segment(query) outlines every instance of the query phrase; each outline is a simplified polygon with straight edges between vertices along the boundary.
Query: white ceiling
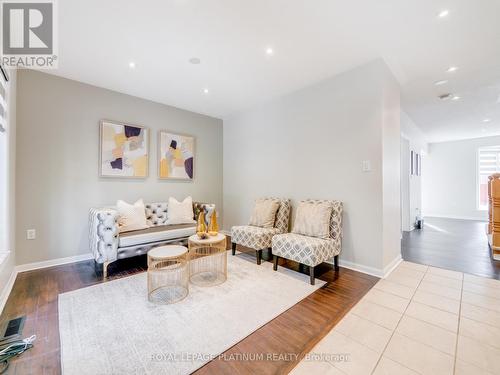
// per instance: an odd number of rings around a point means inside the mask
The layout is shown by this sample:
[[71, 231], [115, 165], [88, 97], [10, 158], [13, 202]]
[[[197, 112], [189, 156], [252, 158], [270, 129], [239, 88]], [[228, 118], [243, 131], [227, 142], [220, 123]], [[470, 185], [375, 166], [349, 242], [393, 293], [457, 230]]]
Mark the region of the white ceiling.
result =
[[[500, 36], [500, 0], [184, 0], [65, 0], [59, 2], [59, 69], [50, 73], [220, 118], [381, 57], [387, 62], [402, 85], [402, 106], [432, 142], [500, 134]], [[449, 91], [463, 98], [458, 101], [441, 101], [435, 96]], [[443, 20], [436, 16], [442, 9], [449, 9], [450, 15]], [[437, 87], [432, 83], [441, 79], [449, 79], [449, 84]], [[193, 57], [201, 58], [201, 65], [192, 65], [187, 61]], [[444, 73], [451, 64], [460, 67], [455, 73]], [[274, 48], [274, 56], [267, 56], [265, 50], [269, 47]], [[492, 118], [490, 123], [482, 124], [483, 118]], [[136, 63], [136, 69], [128, 68], [131, 61]], [[203, 93], [204, 88], [210, 89], [208, 94]]]

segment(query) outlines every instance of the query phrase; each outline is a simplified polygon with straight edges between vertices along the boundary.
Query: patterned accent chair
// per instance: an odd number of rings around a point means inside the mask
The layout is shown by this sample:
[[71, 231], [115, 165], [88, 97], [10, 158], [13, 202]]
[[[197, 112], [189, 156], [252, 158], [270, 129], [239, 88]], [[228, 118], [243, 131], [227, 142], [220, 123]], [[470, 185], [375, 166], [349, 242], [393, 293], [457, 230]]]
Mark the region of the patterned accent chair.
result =
[[272, 252], [274, 256], [274, 270], [277, 270], [279, 257], [284, 258], [309, 266], [311, 286], [315, 284], [314, 267], [323, 262], [329, 260], [333, 257], [335, 269], [338, 270], [338, 258], [341, 251], [342, 241], [342, 216], [343, 206], [342, 202], [336, 201], [314, 200], [306, 200], [303, 202], [330, 202], [333, 206], [332, 214], [330, 220], [330, 238], [326, 239], [306, 236], [294, 233], [279, 234], [274, 236], [272, 240]]
[[233, 226], [231, 230], [232, 251], [232, 255], [235, 255], [237, 244], [256, 250], [257, 265], [261, 265], [262, 251], [265, 249], [271, 250], [273, 236], [282, 233], [287, 233], [288, 231], [291, 205], [289, 199], [269, 198], [270, 199], [277, 199], [280, 201], [280, 205], [276, 214], [276, 220], [273, 228], [263, 228], [249, 225], [241, 226]]

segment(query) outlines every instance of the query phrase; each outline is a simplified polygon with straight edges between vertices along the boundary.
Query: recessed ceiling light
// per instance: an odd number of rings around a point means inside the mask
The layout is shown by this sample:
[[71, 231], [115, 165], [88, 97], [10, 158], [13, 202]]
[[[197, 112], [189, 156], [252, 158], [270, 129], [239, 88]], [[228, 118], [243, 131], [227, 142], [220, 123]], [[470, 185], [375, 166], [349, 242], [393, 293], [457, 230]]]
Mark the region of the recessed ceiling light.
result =
[[491, 122], [491, 119], [490, 118], [486, 118], [482, 120], [483, 123], [487, 123]]
[[454, 72], [458, 70], [458, 67], [454, 66], [452, 66], [448, 68], [447, 71], [449, 73]]
[[447, 81], [449, 80], [438, 80], [440, 81], [436, 81], [434, 84], [437, 86], [443, 85], [449, 82]]
[[447, 10], [442, 10], [442, 11], [438, 13], [438, 17], [440, 18], [444, 18], [448, 16], [449, 14], [449, 10], [445, 9]]
[[204, 94], [208, 94], [209, 93], [209, 89], [208, 88], [204, 88], [203, 91]]
[[129, 68], [133, 69], [133, 68], [137, 67], [136, 66], [135, 62], [129, 62]]
[[274, 54], [274, 50], [270, 47], [266, 48], [266, 54], [268, 55], [272, 55]]
[[450, 93], [444, 93], [446, 94], [442, 94], [437, 97], [442, 100], [447, 100], [451, 98], [452, 98], [452, 94]]
[[462, 98], [460, 96], [456, 95], [454, 95], [451, 99], [455, 101], [459, 100]]
[[189, 63], [196, 65], [200, 64], [201, 62], [202, 61], [198, 58], [196, 57], [192, 57], [194, 58], [189, 59]]

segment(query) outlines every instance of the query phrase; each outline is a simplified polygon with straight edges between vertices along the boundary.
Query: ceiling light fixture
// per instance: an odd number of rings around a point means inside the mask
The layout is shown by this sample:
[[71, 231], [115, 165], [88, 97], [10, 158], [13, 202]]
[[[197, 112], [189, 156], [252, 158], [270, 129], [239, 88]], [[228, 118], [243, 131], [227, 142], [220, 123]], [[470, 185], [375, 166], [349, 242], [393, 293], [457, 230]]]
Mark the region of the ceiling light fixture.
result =
[[442, 94], [437, 97], [442, 100], [447, 100], [451, 98], [452, 98], [452, 94], [450, 93], [444, 93], [446, 94]]
[[266, 54], [270, 56], [274, 54], [274, 50], [270, 47], [267, 47], [269, 48], [266, 48]]
[[197, 65], [201, 63], [201, 59], [197, 58], [198, 57], [194, 57], [189, 59], [189, 63], [194, 64], [192, 65]]
[[443, 85], [449, 82], [447, 81], [449, 80], [438, 80], [440, 81], [436, 81], [434, 84], [437, 86]]
[[209, 89], [208, 88], [204, 88], [203, 91], [204, 94], [208, 94], [209, 93]]
[[441, 18], [446, 18], [449, 14], [449, 10], [445, 9], [447, 10], [442, 10], [442, 11], [438, 13], [438, 17]]
[[459, 100], [462, 98], [460, 96], [456, 95], [454, 95], [451, 99], [455, 101]]
[[450, 73], [454, 72], [458, 70], [458, 67], [454, 66], [452, 66], [448, 68], [447, 71], [449, 73]]
[[490, 118], [486, 118], [482, 120], [483, 123], [487, 123], [491, 122], [491, 119]]
[[134, 69], [136, 66], [135, 62], [129, 62], [129, 68]]

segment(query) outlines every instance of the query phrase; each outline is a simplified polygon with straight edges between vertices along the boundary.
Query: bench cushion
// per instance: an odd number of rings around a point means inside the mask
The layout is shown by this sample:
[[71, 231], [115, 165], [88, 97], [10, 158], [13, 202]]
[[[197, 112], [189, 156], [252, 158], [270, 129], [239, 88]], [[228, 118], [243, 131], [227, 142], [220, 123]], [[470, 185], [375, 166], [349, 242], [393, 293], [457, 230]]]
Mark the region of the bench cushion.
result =
[[196, 233], [196, 225], [190, 224], [178, 224], [176, 225], [162, 225], [150, 227], [146, 229], [122, 233], [119, 236], [119, 248], [162, 241], [184, 237], [188, 237], [191, 235]]

